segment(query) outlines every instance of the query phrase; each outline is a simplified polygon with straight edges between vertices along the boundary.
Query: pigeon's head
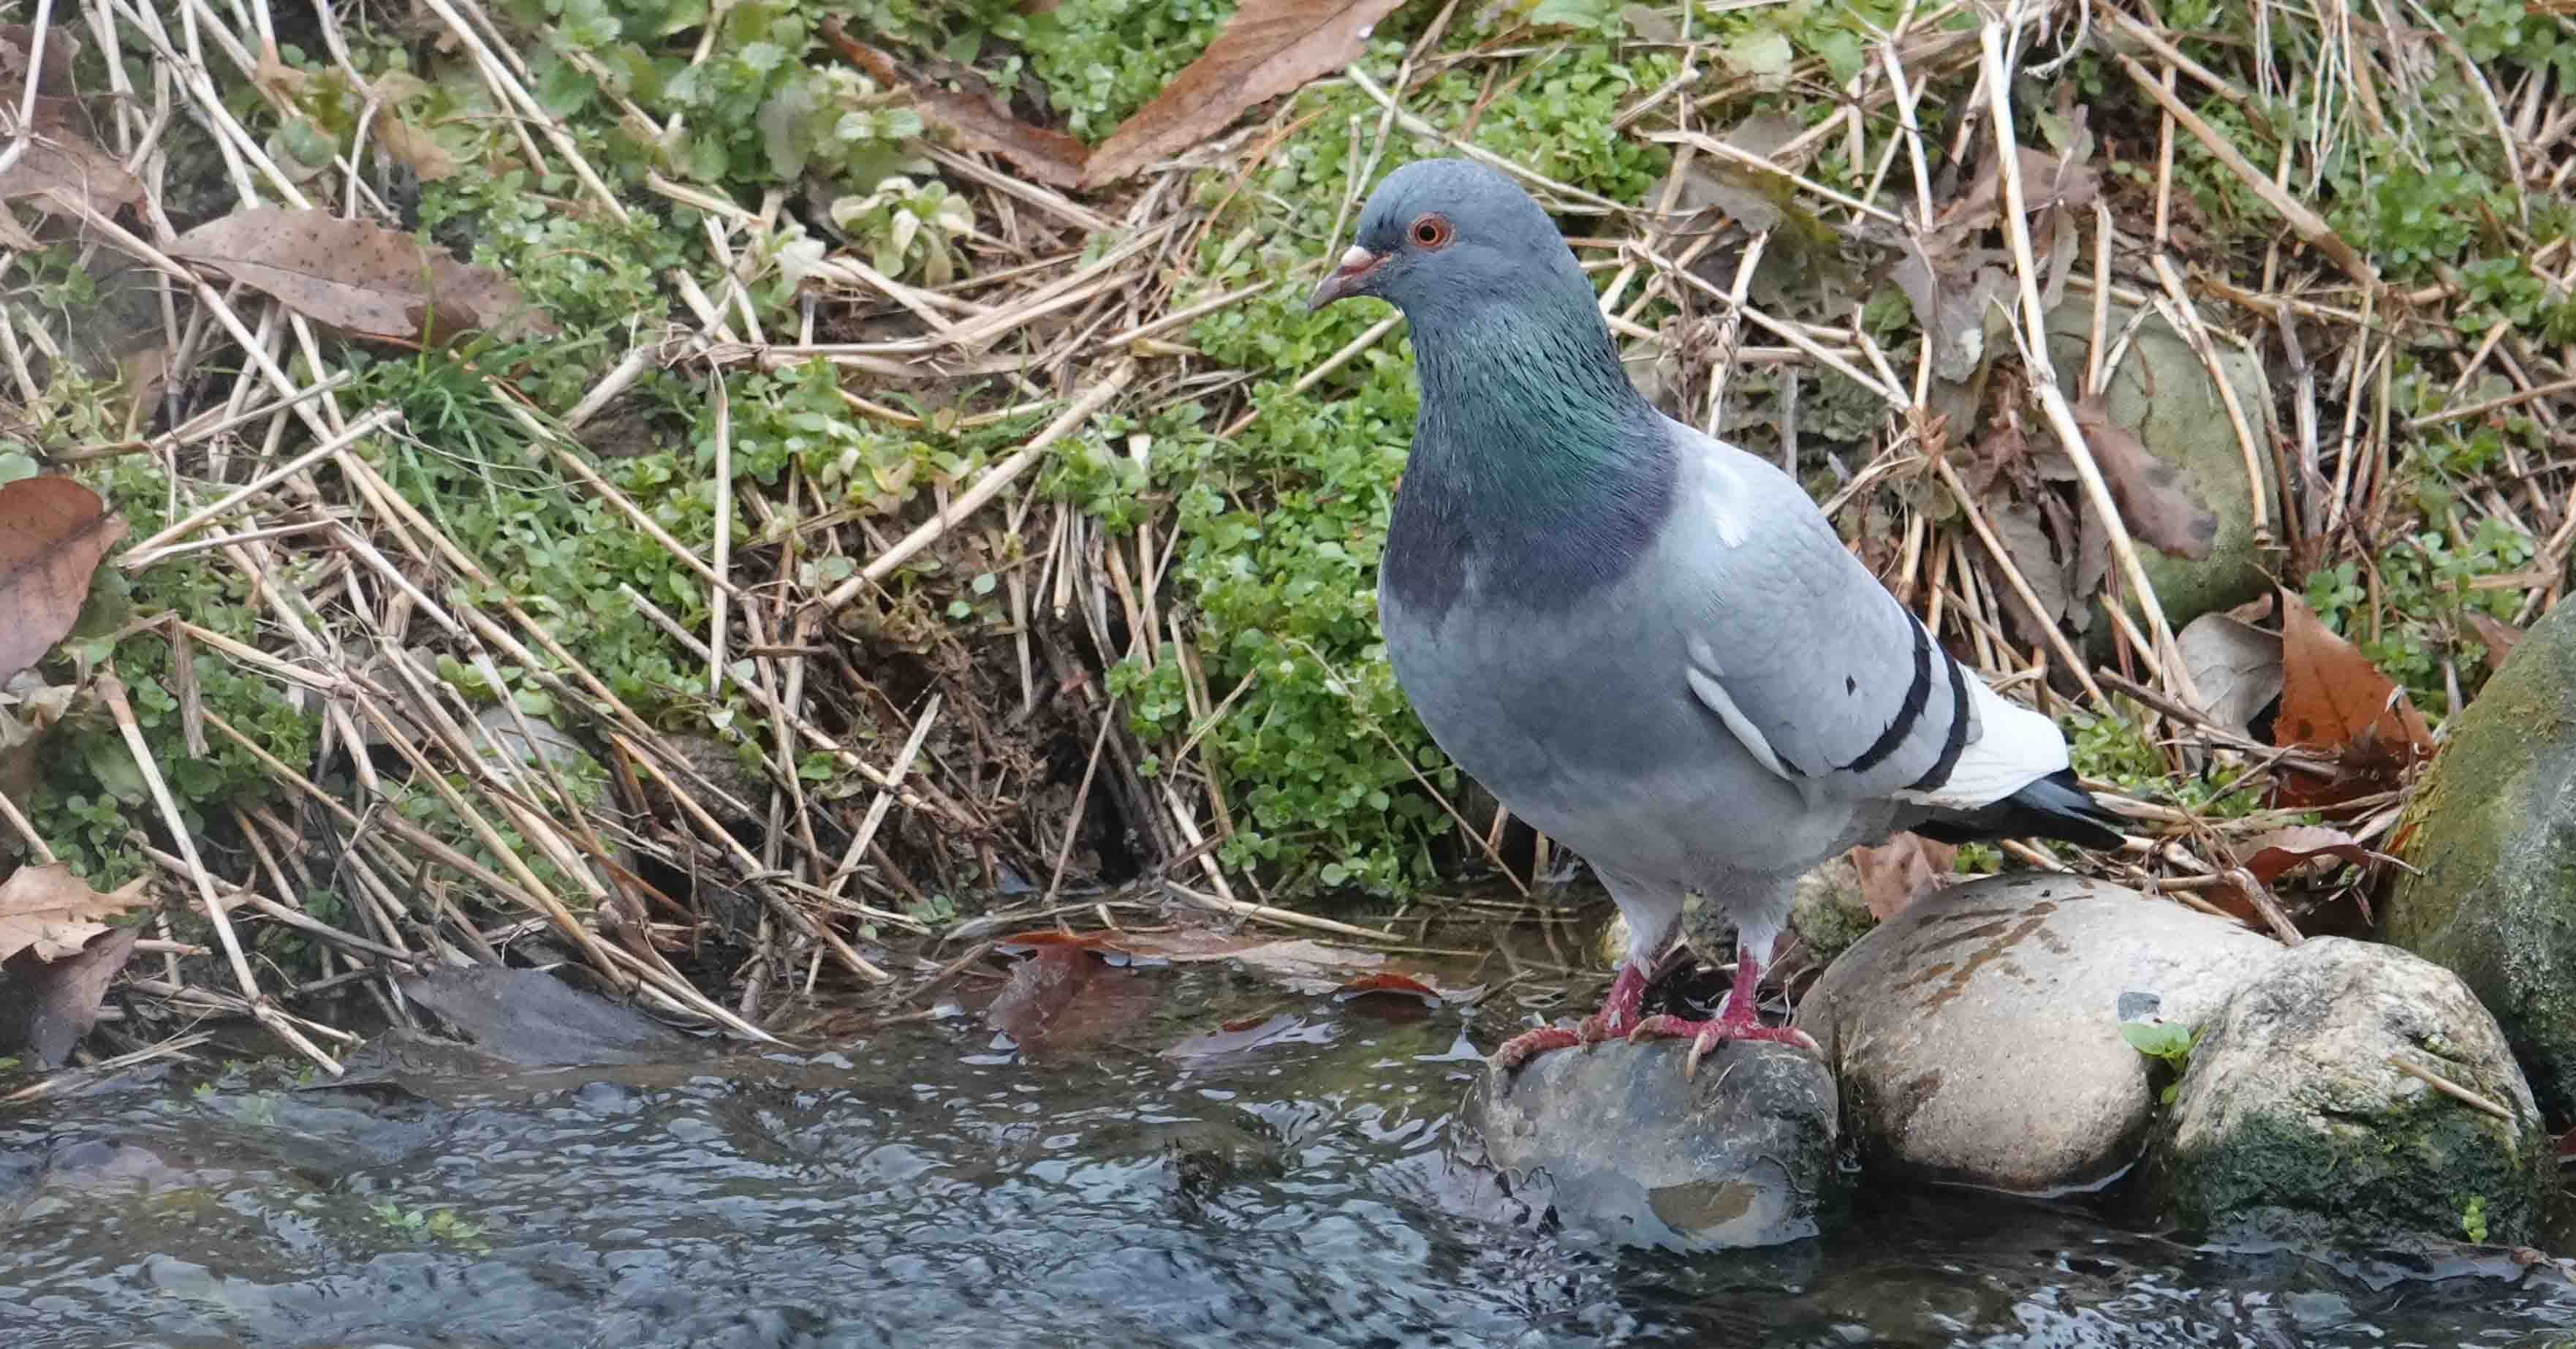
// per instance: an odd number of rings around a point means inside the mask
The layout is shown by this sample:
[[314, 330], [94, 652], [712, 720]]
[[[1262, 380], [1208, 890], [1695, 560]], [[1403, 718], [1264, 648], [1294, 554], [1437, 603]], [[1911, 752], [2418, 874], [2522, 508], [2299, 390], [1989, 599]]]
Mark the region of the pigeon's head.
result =
[[1369, 295], [1395, 303], [1418, 328], [1498, 299], [1522, 300], [1559, 291], [1590, 304], [1592, 290], [1552, 221], [1522, 189], [1498, 172], [1468, 160], [1439, 159], [1414, 162], [1391, 172], [1372, 193], [1360, 217], [1353, 245], [1310, 297], [1309, 310], [1352, 296]]

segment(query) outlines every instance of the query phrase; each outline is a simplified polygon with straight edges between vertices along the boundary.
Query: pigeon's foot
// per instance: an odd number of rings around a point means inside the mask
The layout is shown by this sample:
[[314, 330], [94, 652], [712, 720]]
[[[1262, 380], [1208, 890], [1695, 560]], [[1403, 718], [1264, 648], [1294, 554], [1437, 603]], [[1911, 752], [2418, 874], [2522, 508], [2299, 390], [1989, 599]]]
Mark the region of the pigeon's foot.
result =
[[1491, 1057], [1496, 1067], [1506, 1073], [1514, 1071], [1531, 1057], [1550, 1050], [1578, 1047], [1627, 1036], [1638, 1026], [1646, 975], [1635, 964], [1623, 964], [1600, 1010], [1582, 1019], [1574, 1028], [1546, 1027], [1526, 1032], [1507, 1040]]
[[1762, 961], [1740, 948], [1730, 991], [1717, 1019], [1695, 1022], [1671, 1015], [1657, 1015], [1637, 1022], [1627, 1035], [1631, 1044], [1645, 1038], [1666, 1037], [1692, 1039], [1692, 1047], [1685, 1060], [1685, 1078], [1694, 1077], [1700, 1061], [1722, 1040], [1762, 1040], [1792, 1045], [1822, 1057], [1821, 1049], [1809, 1035], [1792, 1027], [1771, 1027], [1761, 1024], [1756, 1007]]
[[1810, 1035], [1793, 1027], [1766, 1027], [1749, 1016], [1739, 1019], [1728, 1015], [1714, 1020], [1694, 1022], [1670, 1015], [1659, 1015], [1645, 1018], [1629, 1034], [1630, 1043], [1657, 1037], [1688, 1038], [1693, 1042], [1684, 1066], [1685, 1078], [1693, 1077], [1701, 1060], [1718, 1044], [1726, 1040], [1764, 1040], [1796, 1046], [1821, 1057], [1821, 1049]]
[[1581, 1028], [1572, 1029], [1554, 1026], [1531, 1030], [1505, 1041], [1491, 1056], [1492, 1063], [1500, 1071], [1507, 1074], [1516, 1070], [1532, 1056], [1552, 1050], [1575, 1047], [1596, 1042], [1600, 1038], [1597, 1034], [1587, 1037], [1582, 1031], [1591, 1027], [1593, 1019], [1587, 1017]]

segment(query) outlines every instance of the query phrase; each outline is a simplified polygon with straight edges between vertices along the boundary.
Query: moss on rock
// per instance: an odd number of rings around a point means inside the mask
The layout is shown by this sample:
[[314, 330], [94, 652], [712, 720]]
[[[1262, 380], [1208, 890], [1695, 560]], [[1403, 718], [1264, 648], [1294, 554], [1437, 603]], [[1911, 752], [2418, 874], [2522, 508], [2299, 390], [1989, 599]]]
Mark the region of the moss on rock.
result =
[[[2199, 1044], [2150, 1146], [2149, 1183], [2164, 1216], [2193, 1230], [2237, 1238], [2373, 1245], [2411, 1238], [2527, 1243], [2537, 1236], [2554, 1162], [2531, 1097], [2496, 1026], [2455, 977], [2427, 962], [2383, 946], [2326, 937], [2298, 947], [2229, 1003]], [[2402, 1058], [2507, 1107], [2510, 1122], [2457, 1100], [2394, 1064]]]
[[2562, 1125], [2576, 1118], [2576, 606], [2560, 605], [2530, 630], [2475, 702], [2450, 724], [2448, 740], [2405, 817], [2404, 856], [2416, 871], [2400, 878], [2381, 918], [2386, 939], [2457, 973], [2497, 1018], [2548, 1114]]

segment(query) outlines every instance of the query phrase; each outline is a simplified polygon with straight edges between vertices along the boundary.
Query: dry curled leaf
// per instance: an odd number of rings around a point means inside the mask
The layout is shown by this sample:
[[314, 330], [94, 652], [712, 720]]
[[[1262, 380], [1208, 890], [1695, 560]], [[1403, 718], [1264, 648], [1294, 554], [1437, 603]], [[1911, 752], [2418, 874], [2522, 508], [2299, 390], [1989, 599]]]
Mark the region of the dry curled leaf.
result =
[[2196, 560], [2207, 558], [2218, 528], [2218, 518], [2206, 505], [2204, 495], [2184, 469], [2154, 456], [2135, 432], [2112, 421], [2098, 393], [2073, 406], [2074, 416], [2132, 536], [2166, 552]]
[[58, 192], [104, 214], [112, 214], [119, 206], [140, 206], [145, 199], [143, 185], [114, 157], [65, 124], [41, 128], [31, 137], [17, 162], [0, 175], [0, 200], [26, 199], [31, 206], [51, 214], [66, 213], [51, 194]]
[[77, 620], [93, 573], [104, 554], [125, 532], [125, 521], [111, 513], [96, 493], [70, 478], [48, 476], [22, 479], [0, 486], [0, 683], [29, 666], [71, 630]]
[[1245, 0], [1213, 42], [1152, 101], [1125, 120], [1087, 157], [1080, 184], [1089, 187], [1115, 181], [1216, 134], [1243, 110], [1290, 91], [1319, 76], [1339, 70], [1362, 54], [1373, 25], [1403, 2], [1395, 0]]
[[0, 883], [0, 960], [28, 950], [38, 959], [51, 962], [79, 951], [94, 937], [110, 930], [104, 920], [145, 902], [146, 879], [140, 877], [111, 893], [98, 893], [62, 863], [23, 866]]
[[2331, 857], [2360, 867], [2376, 861], [2396, 861], [2365, 846], [2345, 831], [2322, 826], [2296, 825], [2273, 830], [2246, 841], [2238, 847], [2243, 866], [2259, 884], [2269, 887], [2302, 862], [2321, 857]]
[[[37, 76], [38, 96], [31, 125], [39, 129], [71, 124], [79, 104], [73, 68], [83, 45], [60, 24], [49, 26]], [[37, 60], [34, 28], [29, 24], [0, 25], [0, 89], [7, 89], [12, 102], [24, 87], [31, 61]]]
[[414, 125], [397, 114], [386, 113], [376, 131], [378, 141], [395, 160], [412, 170], [424, 182], [441, 181], [456, 176], [462, 169], [456, 158], [425, 130]]
[[858, 67], [877, 82], [906, 92], [925, 121], [948, 130], [969, 150], [1001, 155], [1041, 182], [1061, 189], [1082, 186], [1089, 149], [1070, 135], [1024, 123], [984, 93], [953, 91], [902, 68], [886, 53], [849, 37], [837, 17], [826, 17], [820, 30]]
[[2232, 614], [2212, 611], [2193, 620], [2176, 635], [2176, 645], [2201, 699], [2197, 708], [2214, 725], [2241, 735], [2250, 735], [2250, 726], [2281, 693], [2284, 687], [2283, 644], [2280, 636], [2260, 629]]
[[356, 335], [409, 342], [449, 340], [465, 330], [480, 330], [506, 340], [556, 331], [507, 278], [490, 268], [467, 264], [410, 235], [314, 209], [259, 207], [233, 213], [186, 232], [168, 250], [175, 257], [212, 268], [279, 300], [306, 317]]
[[2407, 769], [2433, 751], [2430, 729], [2403, 691], [2353, 646], [2327, 628], [2302, 598], [2285, 590], [2281, 594], [2284, 689], [2272, 736], [2276, 746], [2301, 748], [2337, 761], [2340, 770], [2330, 779], [2283, 766], [2274, 793], [2274, 804], [2295, 807], [2327, 806], [2398, 785]]
[[1882, 921], [1890, 920], [1920, 898], [1942, 887], [1952, 873], [1956, 847], [1908, 833], [1894, 836], [1882, 845], [1854, 847], [1850, 852], [1863, 898], [1873, 916]]

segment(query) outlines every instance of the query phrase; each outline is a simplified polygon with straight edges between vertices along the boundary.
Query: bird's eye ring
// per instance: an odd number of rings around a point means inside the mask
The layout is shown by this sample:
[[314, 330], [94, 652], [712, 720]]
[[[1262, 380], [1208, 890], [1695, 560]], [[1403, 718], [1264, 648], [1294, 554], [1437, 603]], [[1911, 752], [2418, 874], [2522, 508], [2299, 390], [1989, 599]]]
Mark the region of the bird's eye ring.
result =
[[1445, 246], [1453, 238], [1452, 226], [1444, 216], [1434, 213], [1420, 216], [1410, 226], [1410, 236], [1415, 243], [1424, 248], [1435, 249]]

